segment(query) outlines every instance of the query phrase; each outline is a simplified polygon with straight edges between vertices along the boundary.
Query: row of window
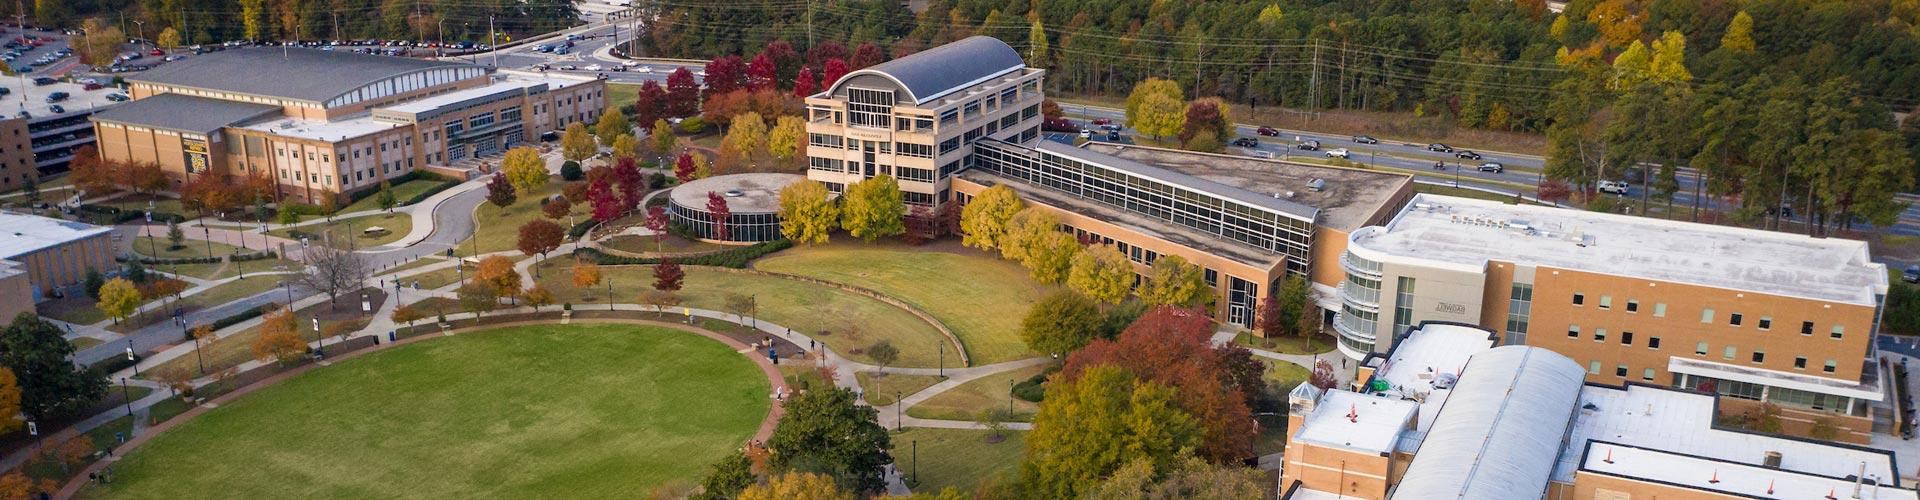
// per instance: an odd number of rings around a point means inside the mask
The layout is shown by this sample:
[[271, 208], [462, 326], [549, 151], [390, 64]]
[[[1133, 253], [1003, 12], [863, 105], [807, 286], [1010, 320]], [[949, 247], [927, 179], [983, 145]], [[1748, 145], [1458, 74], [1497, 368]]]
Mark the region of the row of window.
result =
[[[1747, 319], [1745, 313], [1733, 312], [1726, 316], [1727, 326], [1738, 327], [1743, 326]], [[1702, 308], [1699, 322], [1707, 324], [1715, 323], [1718, 316], [1713, 308]], [[1773, 318], [1769, 316], [1760, 316], [1755, 323], [1756, 329], [1769, 332], [1773, 326]], [[1612, 310], [1613, 302], [1611, 295], [1600, 295], [1596, 306], [1599, 310]], [[1668, 307], [1666, 303], [1654, 303], [1652, 309], [1652, 317], [1666, 317]], [[1813, 335], [1816, 329], [1815, 321], [1801, 321], [1800, 335]], [[1844, 325], [1834, 324], [1828, 332], [1831, 339], [1843, 339], [1845, 332]], [[1630, 299], [1624, 303], [1626, 313], [1638, 313], [1640, 309], [1640, 302]], [[1572, 295], [1572, 305], [1577, 306], [1586, 306], [1586, 296], [1580, 292]]]
[[[1723, 346], [1721, 357], [1725, 361], [1736, 361], [1740, 349], [1733, 345]], [[1766, 356], [1764, 349], [1756, 348], [1750, 352], [1749, 361], [1755, 364], [1765, 364]], [[1635, 341], [1635, 332], [1621, 331], [1618, 339], [1621, 346], [1633, 346]], [[1607, 342], [1608, 332], [1605, 328], [1595, 328], [1592, 333], [1592, 340], [1597, 343]], [[1646, 347], [1650, 350], [1660, 350], [1663, 343], [1660, 336], [1647, 336]], [[1704, 357], [1708, 355], [1709, 343], [1705, 341], [1696, 342], [1694, 355]], [[1566, 336], [1571, 339], [1579, 339], [1582, 335], [1582, 329], [1577, 325], [1569, 325]], [[1822, 370], [1827, 373], [1834, 373], [1837, 368], [1836, 361], [1828, 359]], [[1807, 357], [1795, 357], [1794, 368], [1802, 370], [1806, 369]]]

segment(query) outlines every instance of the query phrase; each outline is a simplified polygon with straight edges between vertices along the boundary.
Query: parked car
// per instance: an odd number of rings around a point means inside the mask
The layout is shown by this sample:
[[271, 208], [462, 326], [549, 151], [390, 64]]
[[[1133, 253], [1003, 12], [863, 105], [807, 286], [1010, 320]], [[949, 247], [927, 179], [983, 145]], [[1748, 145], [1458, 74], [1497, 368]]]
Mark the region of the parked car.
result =
[[1257, 148], [1259, 144], [1257, 140], [1249, 137], [1240, 137], [1235, 139], [1231, 143], [1232, 145], [1237, 147], [1252, 148]]
[[11, 90], [5, 87], [0, 87], [0, 96], [5, 96], [10, 94]]
[[1296, 145], [1297, 149], [1309, 151], [1315, 151], [1320, 149], [1320, 142], [1316, 140], [1307, 140]]
[[571, 64], [566, 64], [559, 67], [560, 70], [571, 71], [579, 70], [578, 66]]
[[156, 48], [151, 50], [146, 54], [153, 56], [164, 56], [166, 51]]
[[1281, 134], [1278, 130], [1267, 126], [1262, 126], [1257, 128], [1256, 132], [1258, 135], [1272, 137], [1277, 137]]
[[1504, 171], [1504, 167], [1501, 163], [1495, 162], [1488, 162], [1482, 164], [1478, 167], [1478, 171], [1484, 172], [1503, 173]]
[[549, 44], [542, 44], [535, 47], [535, 51], [543, 53], [548, 53], [553, 52], [554, 46]]
[[587, 71], [596, 71], [594, 72], [602, 71], [606, 68], [599, 64], [591, 64], [583, 68]]
[[98, 83], [89, 83], [82, 86], [84, 90], [88, 91], [99, 90], [105, 87]]
[[1103, 118], [1096, 118], [1091, 121], [1095, 125], [1107, 125], [1112, 123], [1111, 119]]
[[1427, 146], [1427, 150], [1437, 152], [1450, 153], [1455, 150], [1451, 147], [1441, 143], [1434, 143]]
[[1902, 281], [1909, 283], [1920, 283], [1920, 266], [1909, 266], [1902, 272]]
[[1365, 135], [1358, 135], [1351, 138], [1354, 142], [1362, 144], [1378, 144], [1379, 140], [1373, 137]]
[[123, 93], [116, 92], [107, 95], [106, 97], [109, 101], [118, 102], [124, 102], [130, 100], [129, 96]]
[[1455, 153], [1455, 157], [1463, 159], [1476, 160], [1482, 159], [1482, 155], [1476, 152], [1469, 150], [1461, 150]]
[[55, 114], [62, 114], [66, 112], [66, 111], [62, 106], [58, 105], [52, 105], [48, 107], [50, 111]]
[[1350, 151], [1346, 148], [1335, 148], [1325, 152], [1326, 157], [1332, 158], [1351, 159]]
[[61, 91], [57, 91], [48, 94], [46, 98], [46, 102], [53, 103], [64, 101], [71, 96], [66, 92]]
[[1600, 192], [1613, 194], [1624, 195], [1628, 194], [1629, 184], [1625, 181], [1614, 181], [1602, 180], [1597, 183], [1597, 187]]
[[55, 79], [47, 77], [37, 77], [32, 80], [36, 86], [40, 86], [51, 85], [58, 82]]

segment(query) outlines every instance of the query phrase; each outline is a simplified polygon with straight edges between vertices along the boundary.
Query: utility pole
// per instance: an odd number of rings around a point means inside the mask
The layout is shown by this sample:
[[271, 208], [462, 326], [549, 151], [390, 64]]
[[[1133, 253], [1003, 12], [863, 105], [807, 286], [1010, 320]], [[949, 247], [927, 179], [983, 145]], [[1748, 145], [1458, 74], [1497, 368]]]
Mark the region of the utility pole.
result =
[[494, 15], [490, 13], [488, 17], [489, 37], [489, 48], [491, 48], [492, 59], [494, 68], [499, 68], [498, 54], [499, 56], [498, 38], [495, 32], [494, 21]]
[[1320, 42], [1316, 39], [1313, 46], [1313, 63], [1310, 81], [1310, 103], [1309, 112], [1317, 111], [1319, 94], [1317, 89], [1320, 55]]

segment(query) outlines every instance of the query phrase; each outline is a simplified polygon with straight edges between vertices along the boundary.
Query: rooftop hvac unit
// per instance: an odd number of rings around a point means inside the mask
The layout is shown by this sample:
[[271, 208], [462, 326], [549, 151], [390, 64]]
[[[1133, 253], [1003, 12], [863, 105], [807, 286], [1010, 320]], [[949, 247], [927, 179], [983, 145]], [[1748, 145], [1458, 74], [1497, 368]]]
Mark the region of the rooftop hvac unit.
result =
[[1307, 184], [1307, 188], [1311, 191], [1319, 192], [1324, 190], [1326, 186], [1326, 180], [1317, 178], [1310, 180]]

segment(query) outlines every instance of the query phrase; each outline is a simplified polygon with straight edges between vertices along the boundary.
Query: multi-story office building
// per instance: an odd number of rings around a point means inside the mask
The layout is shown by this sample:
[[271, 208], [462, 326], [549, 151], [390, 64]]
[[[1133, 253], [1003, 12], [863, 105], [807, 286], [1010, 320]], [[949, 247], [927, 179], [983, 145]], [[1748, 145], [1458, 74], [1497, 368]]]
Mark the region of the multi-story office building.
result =
[[1503, 343], [1543, 347], [1576, 359], [1590, 382], [1655, 384], [1719, 393], [1727, 413], [1741, 413], [1764, 402], [1781, 407], [1785, 428], [1802, 434], [1821, 426], [1840, 426], [1837, 439], [1865, 443], [1872, 426], [1871, 402], [1884, 400], [1879, 366], [1872, 358], [1881, 305], [1889, 283], [1884, 265], [1871, 262], [1865, 242], [1441, 196], [1419, 195], [1387, 224], [1354, 231], [1339, 263], [1347, 274], [1335, 325], [1341, 351], [1357, 359], [1386, 349], [1411, 326], [1429, 320], [1473, 323], [1500, 332]]
[[962, 202], [993, 185], [1010, 185], [1027, 203], [1056, 211], [1068, 229], [1087, 242], [1113, 245], [1136, 263], [1137, 273], [1145, 276], [1160, 255], [1178, 255], [1205, 269], [1218, 320], [1253, 326], [1255, 305], [1290, 274], [1311, 278], [1318, 286], [1323, 308], [1336, 305], [1333, 290], [1343, 278], [1337, 267], [1314, 264], [1338, 257], [1352, 230], [1379, 223], [1412, 193], [1410, 176], [1151, 148], [1094, 144], [1079, 148], [1039, 139], [1042, 70], [1026, 67], [1017, 53], [995, 38], [973, 37], [851, 73], [808, 101], [809, 177], [840, 193], [847, 184], [883, 173], [897, 177], [908, 205], [935, 207], [952, 199]]
[[1601, 500], [1645, 498], [1800, 498], [1910, 500], [1920, 497], [1903, 485], [1893, 451], [1768, 435], [1720, 426], [1714, 395], [1678, 388], [1584, 382], [1587, 370], [1579, 361], [1546, 349], [1518, 345], [1498, 346], [1500, 334], [1465, 324], [1422, 323], [1414, 326], [1386, 352], [1370, 354], [1363, 360], [1352, 388], [1300, 385], [1289, 396], [1288, 440], [1279, 487], [1283, 498], [1295, 500], [1347, 498], [1370, 499], [1467, 498]]
[[[157, 164], [178, 184], [189, 175], [209, 174], [227, 177], [268, 176], [276, 182], [280, 196], [311, 202], [344, 193], [374, 189], [382, 182], [423, 168], [454, 167], [469, 159], [491, 155], [572, 123], [595, 121], [606, 107], [604, 83], [595, 79], [504, 71], [462, 63], [293, 48], [245, 48], [211, 53], [172, 63], [130, 79], [134, 100], [94, 116], [102, 159]], [[447, 168], [444, 172], [463, 175], [467, 169]]]
[[[0, 192], [20, 189], [28, 180], [63, 171], [72, 158], [75, 149], [93, 142], [93, 129], [87, 117], [95, 112], [116, 104], [106, 98], [112, 89], [87, 90], [82, 85], [70, 83], [33, 84], [14, 78], [0, 79], [0, 88], [5, 88], [5, 95], [0, 97]], [[65, 96], [55, 98], [56, 92]]]
[[897, 179], [906, 204], [934, 209], [950, 199], [951, 177], [969, 164], [974, 143], [985, 138], [1026, 145], [1039, 139], [1043, 70], [1026, 66], [1019, 54], [1006, 44], [992, 37], [975, 36], [849, 73], [823, 91], [807, 98], [809, 178], [824, 183], [833, 193], [842, 193], [847, 185], [878, 175], [889, 175]]

